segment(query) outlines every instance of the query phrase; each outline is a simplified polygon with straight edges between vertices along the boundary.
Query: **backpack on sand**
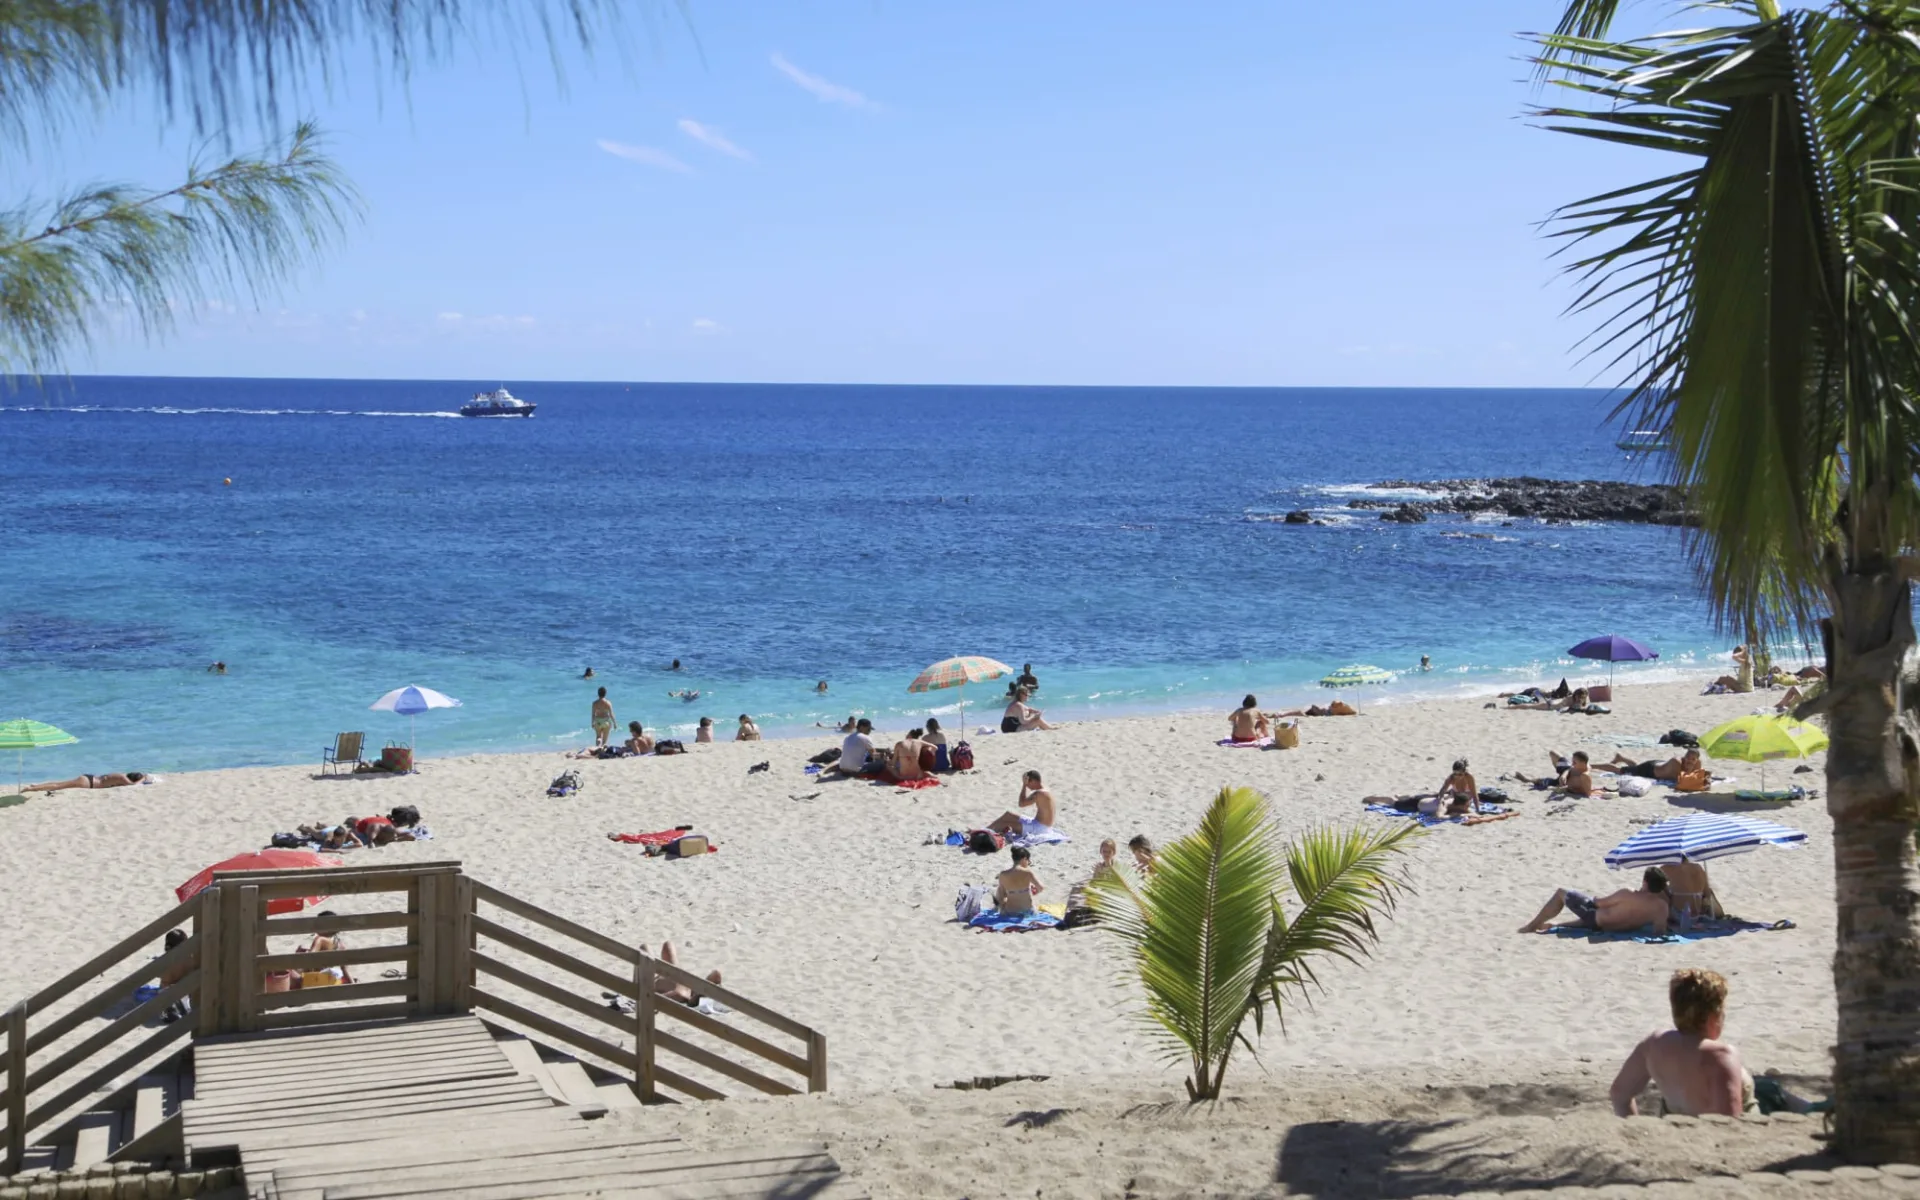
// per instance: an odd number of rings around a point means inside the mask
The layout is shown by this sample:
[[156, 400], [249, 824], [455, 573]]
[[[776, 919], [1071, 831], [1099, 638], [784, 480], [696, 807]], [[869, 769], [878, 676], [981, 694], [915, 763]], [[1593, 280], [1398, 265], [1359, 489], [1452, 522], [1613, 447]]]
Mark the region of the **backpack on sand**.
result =
[[955, 919], [962, 923], [969, 922], [989, 905], [990, 890], [986, 885], [974, 884], [962, 886], [956, 896], [955, 907]]
[[974, 770], [974, 756], [972, 748], [968, 742], [962, 741], [952, 748], [950, 757], [952, 768], [955, 772]]

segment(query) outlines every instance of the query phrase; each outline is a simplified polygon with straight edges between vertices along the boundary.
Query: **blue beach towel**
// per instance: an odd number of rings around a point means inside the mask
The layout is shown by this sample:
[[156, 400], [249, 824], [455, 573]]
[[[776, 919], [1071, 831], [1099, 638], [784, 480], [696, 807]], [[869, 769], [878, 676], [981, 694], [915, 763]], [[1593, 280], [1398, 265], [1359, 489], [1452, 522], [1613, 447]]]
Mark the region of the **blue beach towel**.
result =
[[[1399, 818], [1414, 818], [1422, 825], [1429, 827], [1446, 824], [1462, 824], [1466, 817], [1439, 817], [1429, 816], [1415, 812], [1403, 812], [1388, 805], [1371, 804], [1364, 807], [1366, 811], [1380, 815]], [[1480, 815], [1501, 815], [1510, 811], [1507, 806], [1483, 803], [1480, 807]]]
[[1705, 940], [1721, 938], [1747, 932], [1796, 928], [1792, 920], [1767, 923], [1725, 918], [1697, 921], [1687, 933], [1672, 931], [1663, 935], [1654, 934], [1647, 928], [1634, 931], [1597, 931], [1574, 925], [1557, 925], [1548, 930], [1555, 935], [1566, 938], [1577, 938], [1591, 943], [1612, 942], [1632, 942], [1642, 944], [1688, 944]]
[[971, 928], [1003, 932], [1023, 932], [1032, 930], [1057, 928], [1061, 923], [1060, 918], [1038, 911], [1021, 914], [1002, 914], [995, 910], [986, 910], [976, 915], [967, 924]]

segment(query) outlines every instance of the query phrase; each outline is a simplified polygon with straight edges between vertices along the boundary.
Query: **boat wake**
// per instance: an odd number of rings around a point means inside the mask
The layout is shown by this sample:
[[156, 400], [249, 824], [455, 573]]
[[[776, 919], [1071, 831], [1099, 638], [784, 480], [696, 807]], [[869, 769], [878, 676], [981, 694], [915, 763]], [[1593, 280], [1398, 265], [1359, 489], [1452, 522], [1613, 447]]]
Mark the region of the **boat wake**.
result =
[[308, 409], [266, 409], [219, 407], [191, 408], [168, 406], [125, 407], [93, 405], [0, 407], [0, 413], [119, 414], [141, 414], [179, 416], [212, 415], [237, 415], [327, 417], [422, 418], [459, 418], [461, 414], [451, 411], [312, 410]]

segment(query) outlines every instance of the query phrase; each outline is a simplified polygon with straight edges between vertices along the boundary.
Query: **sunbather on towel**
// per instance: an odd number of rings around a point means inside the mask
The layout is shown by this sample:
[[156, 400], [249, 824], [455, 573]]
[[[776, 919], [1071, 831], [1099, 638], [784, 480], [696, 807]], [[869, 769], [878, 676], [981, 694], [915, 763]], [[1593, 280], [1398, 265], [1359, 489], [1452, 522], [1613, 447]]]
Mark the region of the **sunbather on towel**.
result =
[[48, 791], [72, 789], [101, 789], [138, 784], [147, 777], [143, 772], [129, 772], [92, 775], [78, 775], [70, 779], [24, 785], [23, 791]]
[[[689, 987], [657, 974], [654, 979], [655, 994], [678, 1002], [688, 1007], [697, 1007], [701, 998]], [[663, 942], [659, 957], [660, 961], [677, 966], [677, 957], [673, 943]], [[716, 969], [707, 973], [706, 980], [717, 986], [722, 985], [723, 979], [721, 971]], [[648, 953], [646, 946], [642, 945], [639, 950], [643, 955]]]
[[935, 757], [934, 748], [923, 740], [924, 730], [916, 728], [907, 733], [905, 737], [894, 745], [891, 760], [886, 768], [888, 776], [898, 782], [908, 782], [927, 778]]
[[1569, 759], [1549, 750], [1550, 757], [1556, 772], [1552, 786], [1578, 797], [1592, 796], [1593, 788], [1589, 755], [1584, 751], [1575, 751]]
[[[1029, 769], [1024, 773], [1015, 811], [1006, 812], [989, 824], [986, 828], [1011, 836], [1043, 836], [1051, 833], [1055, 823], [1056, 811], [1056, 799], [1043, 783], [1041, 773], [1036, 769]], [[1035, 809], [1033, 818], [1023, 817], [1017, 810], [1029, 807]]]
[[1664, 762], [1653, 760], [1637, 761], [1617, 753], [1610, 762], [1598, 765], [1592, 769], [1605, 773], [1619, 775], [1628, 775], [1671, 782], [1678, 779], [1683, 772], [1700, 770], [1700, 755], [1696, 748], [1677, 758], [1670, 758]]
[[1317, 717], [1358, 715], [1357, 710], [1343, 700], [1336, 700], [1326, 706], [1314, 705], [1304, 709], [1289, 710], [1267, 715], [1277, 718], [1308, 716]]
[[[1479, 812], [1478, 786], [1473, 776], [1468, 770], [1468, 759], [1462, 758], [1453, 763], [1451, 772], [1436, 791], [1434, 798], [1436, 802], [1434, 815], [1460, 816]], [[1443, 804], [1445, 808], [1444, 814], [1439, 811]]]
[[1269, 718], [1259, 710], [1257, 698], [1249, 693], [1244, 699], [1241, 707], [1230, 714], [1231, 740], [1238, 743], [1251, 743], [1271, 735], [1271, 726]]
[[997, 876], [994, 896], [996, 911], [1009, 916], [1033, 912], [1034, 897], [1046, 889], [1030, 866], [1030, 850], [1017, 846], [1010, 849], [1011, 866]]
[[1697, 1116], [1713, 1113], [1733, 1118], [1755, 1108], [1754, 1083], [1734, 1046], [1721, 1040], [1724, 1029], [1727, 980], [1715, 971], [1693, 968], [1676, 971], [1669, 981], [1669, 996], [1674, 1028], [1649, 1035], [1637, 1045], [1623, 1065], [1609, 1090], [1614, 1112], [1621, 1117], [1638, 1116], [1637, 1097], [1650, 1081], [1658, 1084], [1663, 1112]]
[[366, 843], [358, 834], [351, 819], [343, 825], [303, 824], [298, 826], [296, 832], [303, 838], [318, 845], [325, 850], [340, 850], [365, 847]]
[[1523, 933], [1547, 932], [1553, 919], [1564, 911], [1575, 917], [1570, 927], [1602, 931], [1632, 931], [1651, 924], [1656, 934], [1666, 934], [1670, 911], [1666, 894], [1668, 879], [1661, 867], [1646, 868], [1641, 889], [1622, 889], [1600, 898], [1574, 889], [1560, 888], [1534, 918], [1517, 931]]

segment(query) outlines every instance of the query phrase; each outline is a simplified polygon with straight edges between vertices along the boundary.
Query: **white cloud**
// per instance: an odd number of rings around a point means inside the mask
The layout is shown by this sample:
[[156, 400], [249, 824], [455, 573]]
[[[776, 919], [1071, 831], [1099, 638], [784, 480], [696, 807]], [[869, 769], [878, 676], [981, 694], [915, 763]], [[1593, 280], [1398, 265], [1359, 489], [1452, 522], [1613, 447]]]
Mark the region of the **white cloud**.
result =
[[730, 140], [719, 131], [690, 118], [684, 118], [678, 121], [678, 128], [688, 136], [723, 154], [745, 161], [754, 161], [753, 155]]
[[704, 335], [712, 335], [724, 332], [724, 327], [718, 322], [710, 318], [701, 317], [694, 319], [691, 323], [691, 329], [695, 334]]
[[366, 322], [368, 319], [368, 313], [363, 309], [354, 309], [349, 312], [348, 316], [351, 321], [357, 324]]
[[812, 74], [793, 64], [777, 51], [770, 58], [772, 65], [803, 89], [811, 93], [823, 102], [840, 104], [856, 108], [872, 106], [872, 102], [862, 93]]
[[680, 174], [695, 174], [694, 169], [667, 152], [651, 147], [628, 144], [600, 138], [596, 143], [604, 152], [645, 165]]
[[464, 318], [464, 314], [453, 311], [445, 311], [437, 313], [437, 319], [444, 323], [452, 324], [461, 322]]

